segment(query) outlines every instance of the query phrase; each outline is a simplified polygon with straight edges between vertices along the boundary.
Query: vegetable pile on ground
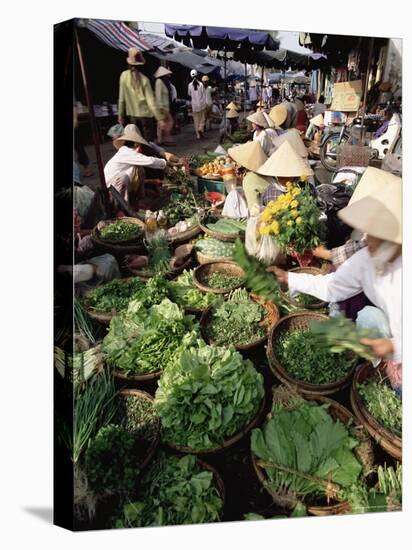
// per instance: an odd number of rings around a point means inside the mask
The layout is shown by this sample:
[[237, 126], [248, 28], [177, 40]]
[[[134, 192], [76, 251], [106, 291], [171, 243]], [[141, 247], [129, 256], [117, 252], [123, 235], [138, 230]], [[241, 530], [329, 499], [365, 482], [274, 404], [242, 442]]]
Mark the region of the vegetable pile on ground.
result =
[[195, 249], [205, 255], [211, 257], [223, 257], [228, 258], [232, 256], [234, 248], [234, 243], [220, 241], [216, 239], [205, 236], [204, 238], [197, 241], [195, 245]]
[[172, 193], [168, 205], [163, 208], [163, 212], [167, 219], [169, 226], [174, 226], [182, 220], [188, 219], [197, 214], [198, 210], [204, 206], [204, 201], [202, 196], [196, 197], [193, 192], [189, 190], [187, 194], [184, 194], [177, 192]]
[[126, 221], [120, 219], [115, 222], [107, 225], [100, 230], [100, 238], [103, 240], [107, 240], [124, 241], [134, 239], [138, 237], [142, 232], [142, 230], [137, 224]]
[[149, 261], [148, 265], [144, 267], [142, 271], [153, 272], [157, 274], [163, 274], [171, 270], [170, 262], [171, 262], [172, 255], [169, 249], [169, 242], [166, 236], [161, 233], [145, 241], [145, 244], [148, 250], [149, 256]]
[[199, 347], [185, 350], [167, 365], [161, 377], [155, 397], [155, 406], [161, 419], [162, 427], [162, 438], [166, 443], [190, 447], [195, 452], [206, 449], [210, 449], [218, 446], [248, 424], [256, 414], [264, 394], [262, 375], [256, 371], [251, 361], [242, 359], [241, 354], [232, 349], [209, 346], [199, 343]]
[[298, 305], [303, 307], [311, 305], [315, 305], [321, 301], [317, 298], [307, 294], [300, 293], [293, 297], [293, 299]]
[[169, 292], [171, 300], [180, 306], [196, 309], [205, 309], [210, 305], [216, 302], [218, 299], [217, 295], [212, 293], [203, 293], [193, 285], [193, 270], [185, 270], [178, 278], [172, 281], [168, 282]]
[[238, 220], [231, 218], [220, 218], [216, 221], [212, 221], [213, 217], [210, 221], [206, 220], [203, 224], [210, 230], [229, 235], [235, 235], [241, 232], [245, 232], [246, 228], [246, 220]]
[[341, 314], [335, 317], [331, 317], [327, 320], [323, 321], [312, 321], [310, 326], [311, 331], [319, 346], [333, 353], [341, 353], [345, 351], [351, 351], [363, 358], [370, 361], [374, 359], [370, 347], [360, 343], [360, 340], [364, 338], [374, 338], [378, 337], [378, 333], [370, 329], [361, 329], [357, 327], [355, 323]]
[[120, 516], [114, 523], [115, 528], [172, 525], [202, 523], [218, 521], [223, 509], [223, 502], [215, 484], [213, 473], [203, 468], [198, 462], [196, 457], [192, 455], [181, 457], [171, 456], [161, 453], [156, 461], [144, 477], [137, 496], [138, 500], [125, 504]]
[[363, 384], [358, 384], [358, 391], [369, 413], [381, 424], [396, 435], [402, 437], [402, 401], [393, 389], [388, 386], [385, 382], [381, 382], [370, 380]]
[[220, 272], [215, 272], [208, 275], [203, 282], [207, 286], [214, 289], [227, 288], [227, 289], [234, 288], [240, 285], [244, 282], [244, 278]]
[[191, 168], [198, 168], [204, 164], [206, 164], [216, 159], [218, 155], [218, 154], [211, 152], [209, 153], [193, 155], [190, 157], [189, 162]]
[[262, 428], [252, 430], [251, 447], [254, 454], [258, 459], [257, 463], [266, 472], [268, 488], [282, 497], [292, 507], [299, 501], [311, 504], [345, 500], [346, 496], [345, 491], [358, 482], [362, 472], [362, 466], [354, 452], [359, 442], [351, 434], [348, 429], [342, 422], [334, 420], [328, 411], [328, 406], [304, 401], [297, 396], [286, 403], [274, 401], [270, 418]]
[[319, 347], [316, 339], [310, 330], [297, 330], [286, 331], [280, 336], [275, 344], [274, 352], [279, 362], [288, 373], [294, 379], [313, 384], [329, 384], [337, 381], [345, 377], [353, 366], [353, 361], [343, 354], [338, 355]]
[[235, 345], [234, 346], [251, 344], [263, 338], [267, 333], [267, 329], [262, 326], [266, 312], [265, 308], [251, 299], [247, 291], [243, 289], [234, 290], [227, 301], [215, 306], [212, 311], [211, 321], [206, 330], [208, 338], [216, 344], [223, 346]]
[[247, 254], [244, 244], [238, 238], [234, 244], [233, 256], [235, 261], [243, 270], [246, 276], [245, 282], [245, 286], [253, 291], [253, 293], [268, 301], [275, 303], [280, 303], [279, 287], [276, 278], [266, 272], [265, 266], [255, 258]]
[[136, 277], [131, 279], [115, 279], [103, 285], [96, 287], [88, 292], [84, 299], [84, 304], [88, 307], [93, 308], [96, 312], [105, 313], [110, 313], [114, 310], [118, 312], [126, 309], [130, 301], [135, 298], [144, 287], [144, 283]]
[[194, 321], [193, 316], [185, 316], [178, 306], [166, 298], [158, 305], [154, 305], [147, 310], [141, 302], [135, 301], [130, 303], [127, 311], [112, 319], [108, 333], [103, 341], [102, 348], [107, 357], [108, 364], [126, 374], [138, 375], [159, 372], [167, 365], [177, 352], [179, 347], [189, 345], [195, 341], [198, 334], [198, 325]]

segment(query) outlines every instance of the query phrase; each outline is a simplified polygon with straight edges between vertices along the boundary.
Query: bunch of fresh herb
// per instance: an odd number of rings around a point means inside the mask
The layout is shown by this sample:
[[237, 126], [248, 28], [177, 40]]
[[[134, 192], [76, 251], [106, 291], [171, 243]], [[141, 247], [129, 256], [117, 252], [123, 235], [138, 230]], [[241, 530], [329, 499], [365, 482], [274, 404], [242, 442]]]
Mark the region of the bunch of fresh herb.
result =
[[185, 270], [178, 278], [168, 283], [170, 299], [180, 306], [193, 308], [196, 309], [205, 309], [210, 305], [214, 303], [219, 299], [217, 295], [213, 293], [203, 293], [193, 285], [193, 270]]
[[371, 380], [363, 384], [358, 384], [358, 391], [365, 404], [368, 411], [376, 420], [386, 428], [398, 436], [402, 436], [402, 402], [394, 390], [385, 383]]
[[170, 263], [172, 255], [169, 249], [169, 242], [166, 235], [160, 234], [145, 241], [145, 242], [149, 255], [149, 264], [142, 271], [152, 271], [158, 274], [163, 274], [170, 271]]
[[138, 237], [142, 232], [141, 228], [137, 224], [133, 223], [120, 219], [112, 223], [108, 224], [100, 230], [100, 238], [103, 240], [107, 240], [124, 241], [134, 239]]
[[370, 361], [374, 359], [370, 347], [360, 343], [360, 340], [364, 338], [378, 338], [378, 333], [371, 329], [361, 329], [356, 326], [354, 322], [342, 315], [339, 315], [335, 317], [331, 317], [327, 320], [323, 321], [311, 321], [310, 328], [314, 338], [320, 347], [328, 350], [332, 353], [342, 353], [346, 351], [351, 351], [363, 358]]
[[283, 368], [294, 378], [304, 382], [321, 385], [335, 382], [346, 376], [353, 365], [353, 361], [349, 360], [344, 354], [339, 355], [332, 353], [327, 349], [319, 347], [317, 340], [310, 330], [298, 330], [286, 331], [279, 338], [275, 345], [275, 354]]
[[92, 321], [83, 306], [79, 299], [75, 296], [74, 305], [74, 316], [75, 332], [80, 334], [84, 336], [92, 345], [95, 341], [95, 330]]
[[135, 478], [135, 471], [133, 467], [134, 462], [133, 457], [134, 437], [124, 427], [112, 424], [110, 424], [101, 428], [94, 439], [90, 441], [90, 443], [85, 455], [85, 464], [88, 482], [93, 490], [98, 493], [127, 493], [132, 489]]
[[310, 295], [302, 293], [300, 293], [292, 299], [298, 304], [303, 307], [316, 304], [320, 302], [320, 300]]
[[218, 272], [214, 272], [207, 276], [204, 282], [206, 286], [216, 289], [219, 288], [233, 288], [237, 286], [242, 284], [244, 280], [242, 277], [235, 276], [228, 274]]
[[184, 351], [167, 365], [161, 377], [155, 397], [155, 406], [161, 419], [163, 440], [177, 445], [190, 447], [195, 451], [212, 448], [219, 445], [246, 425], [256, 413], [264, 394], [262, 375], [256, 371], [251, 361], [243, 359], [240, 353], [233, 350], [200, 344], [198, 348], [193, 347]]
[[168, 281], [161, 275], [157, 275], [147, 280], [146, 284], [143, 285], [143, 287], [136, 297], [137, 300], [142, 303], [145, 308], [148, 308], [154, 305], [160, 304], [164, 298], [168, 298], [169, 294], [169, 290]]
[[359, 442], [350, 435], [348, 428], [341, 421], [335, 421], [329, 413], [327, 405], [318, 405], [298, 398], [286, 404], [274, 402], [270, 419], [261, 428], [253, 430], [251, 438], [251, 449], [258, 459], [258, 465], [266, 471], [268, 485], [271, 490], [289, 497], [292, 505], [299, 501], [315, 501], [319, 499], [334, 500], [343, 500], [343, 490], [355, 484], [361, 475], [362, 467], [355, 455], [354, 450]]
[[223, 510], [223, 501], [219, 494], [214, 481], [212, 472], [205, 470], [199, 465], [195, 456], [189, 455], [182, 457], [171, 456], [161, 453], [143, 479], [139, 495], [141, 500], [125, 504], [121, 515], [114, 523], [114, 527], [118, 528], [202, 523], [218, 521]]
[[85, 306], [92, 308], [98, 312], [109, 313], [114, 310], [118, 312], [126, 309], [130, 301], [138, 296], [138, 294], [144, 287], [144, 283], [138, 278], [130, 279], [115, 279], [103, 285], [97, 287], [88, 292], [84, 300]]

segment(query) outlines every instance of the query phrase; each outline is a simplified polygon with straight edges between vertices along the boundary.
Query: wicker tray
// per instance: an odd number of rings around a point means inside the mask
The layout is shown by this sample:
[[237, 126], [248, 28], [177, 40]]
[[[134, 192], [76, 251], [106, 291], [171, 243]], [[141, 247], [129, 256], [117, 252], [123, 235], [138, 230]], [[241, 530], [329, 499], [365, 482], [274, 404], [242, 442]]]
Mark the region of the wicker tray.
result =
[[235, 242], [237, 238], [244, 240], [245, 238], [245, 231], [240, 231], [236, 233], [231, 234], [223, 233], [210, 229], [205, 225], [201, 221], [199, 225], [204, 233], [209, 236], [218, 240], [228, 242]]
[[193, 281], [197, 288], [199, 288], [202, 292], [206, 292], [218, 294], [227, 294], [233, 290], [241, 287], [245, 284], [242, 283], [230, 288], [212, 288], [206, 285], [205, 281], [208, 276], [213, 273], [220, 273], [244, 278], [245, 276], [244, 272], [239, 265], [232, 261], [216, 261], [198, 266], [193, 273]]
[[[311, 395], [307, 395], [304, 399], [316, 401], [320, 404], [328, 404], [330, 413], [333, 419], [342, 421], [345, 425], [353, 427], [357, 432], [363, 446], [363, 452], [368, 455], [368, 461], [365, 462], [359, 455], [358, 458], [364, 466], [365, 474], [368, 475], [372, 469], [374, 458], [372, 443], [366, 431], [362, 425], [356, 422], [355, 418], [347, 409], [337, 402], [326, 397]], [[293, 495], [289, 496], [285, 493], [280, 494], [272, 489], [268, 483], [265, 471], [258, 463], [259, 459], [251, 452], [253, 466], [256, 474], [260, 482], [265, 489], [272, 497], [275, 503], [281, 506], [291, 507], [297, 502]], [[350, 504], [346, 501], [323, 505], [307, 505], [307, 510], [309, 514], [318, 516], [336, 515], [351, 512]], [[288, 388], [278, 387], [276, 391], [288, 392]]]
[[[382, 448], [398, 461], [402, 461], [402, 439], [380, 424], [369, 412], [363, 402], [357, 388], [358, 384], [362, 383], [368, 379], [378, 377], [378, 372], [370, 363], [365, 363], [359, 367], [355, 373], [352, 383], [350, 397], [352, 407], [355, 415], [369, 433], [377, 442]], [[378, 368], [384, 377], [382, 366]]]
[[[269, 326], [268, 325], [267, 333], [261, 338], [252, 343], [234, 346], [237, 351], [248, 351], [266, 343], [270, 329], [279, 321], [280, 317], [279, 311], [276, 305], [270, 302], [262, 303], [267, 312], [267, 318], [269, 315], [273, 317]], [[206, 310], [204, 310], [200, 319], [200, 329], [203, 339], [210, 345], [221, 346], [209, 338], [207, 334], [207, 328], [211, 321], [213, 306], [209, 306]], [[256, 302], [261, 303], [258, 296], [251, 294], [251, 298]]]
[[182, 453], [200, 455], [207, 455], [216, 454], [225, 450], [234, 445], [238, 442], [254, 428], [259, 422], [265, 408], [265, 397], [263, 397], [257, 412], [250, 422], [242, 429], [219, 445], [211, 449], [206, 449], [195, 451], [191, 447], [175, 445], [169, 442], [166, 444], [171, 448]]
[[153, 373], [144, 374], [140, 375], [127, 375], [123, 374], [120, 370], [114, 369], [112, 371], [114, 377], [116, 381], [123, 385], [127, 387], [131, 387], [133, 388], [142, 384], [154, 381], [160, 378], [161, 374], [161, 371], [157, 371]]
[[196, 258], [197, 262], [201, 265], [210, 263], [219, 262], [234, 262], [233, 257], [218, 257], [208, 256], [198, 251], [196, 251]]
[[100, 233], [96, 225], [91, 234], [92, 240], [101, 246], [111, 245], [116, 247], [121, 246], [131, 246], [136, 245], [137, 242], [141, 241], [144, 234], [145, 226], [144, 222], [137, 218], [127, 217], [117, 218], [108, 220], [104, 220], [113, 223], [120, 221], [125, 221], [129, 223], [137, 225], [141, 230], [141, 232], [138, 236], [131, 239], [118, 241], [120, 240], [100, 239]]
[[299, 312], [283, 317], [271, 330], [268, 338], [267, 355], [270, 369], [276, 378], [289, 387], [293, 388], [303, 395], [315, 396], [330, 395], [339, 391], [350, 385], [356, 367], [355, 363], [345, 377], [332, 383], [319, 385], [305, 382], [293, 378], [281, 364], [278, 359], [275, 353], [275, 343], [278, 338], [283, 332], [298, 329], [307, 329], [311, 320], [328, 320], [327, 316], [322, 314], [309, 312]]
[[[185, 269], [189, 269], [193, 260], [190, 256], [181, 266], [165, 273], [164, 277], [170, 280], [173, 279], [182, 273]], [[131, 268], [126, 268], [130, 273], [136, 277], [143, 280], [147, 280], [158, 275], [154, 272], [139, 270], [135, 270]]]
[[[160, 417], [157, 416], [157, 424], [156, 437], [149, 447], [146, 458], [143, 461], [139, 467], [139, 472], [143, 471], [145, 467], [149, 464], [153, 457], [159, 445], [160, 441], [160, 431], [161, 427], [160, 422]], [[119, 392], [121, 396], [126, 397], [131, 396], [140, 398], [150, 402], [154, 405], [154, 399], [151, 395], [144, 391], [135, 389], [124, 389]]]
[[[85, 299], [95, 288], [99, 288], [104, 286], [108, 283], [104, 283], [86, 291], [82, 299], [82, 303], [88, 314], [91, 318], [95, 320], [102, 325], [107, 326], [110, 324], [111, 319], [115, 316], [120, 312], [114, 309], [109, 313], [108, 312], [100, 313], [96, 311], [92, 307], [88, 306], [84, 303]], [[135, 278], [133, 277], [128, 277], [120, 280], [124, 281], [129, 281]]]
[[167, 237], [170, 243], [175, 244], [184, 243], [192, 239], [201, 233], [202, 231], [200, 224], [197, 224], [188, 230], [184, 232], [179, 233], [175, 236], [172, 237], [170, 236]]
[[[313, 304], [305, 305], [300, 304], [299, 302], [289, 296], [288, 291], [284, 288], [280, 288], [280, 294], [282, 299], [287, 303], [303, 310], [316, 310], [324, 308], [327, 306], [327, 302], [320, 301]], [[321, 269], [313, 267], [299, 267], [288, 270], [292, 273], [302, 273], [314, 275], [323, 275], [325, 274]]]

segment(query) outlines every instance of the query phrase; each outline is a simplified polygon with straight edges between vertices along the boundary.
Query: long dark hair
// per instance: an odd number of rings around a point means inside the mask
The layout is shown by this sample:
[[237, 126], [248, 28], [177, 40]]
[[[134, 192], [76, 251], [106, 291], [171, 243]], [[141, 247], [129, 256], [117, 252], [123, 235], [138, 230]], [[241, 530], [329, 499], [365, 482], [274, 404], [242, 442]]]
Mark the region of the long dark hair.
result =
[[200, 84], [200, 82], [198, 80], [197, 76], [195, 76], [192, 81], [193, 86], [196, 91], [197, 89]]

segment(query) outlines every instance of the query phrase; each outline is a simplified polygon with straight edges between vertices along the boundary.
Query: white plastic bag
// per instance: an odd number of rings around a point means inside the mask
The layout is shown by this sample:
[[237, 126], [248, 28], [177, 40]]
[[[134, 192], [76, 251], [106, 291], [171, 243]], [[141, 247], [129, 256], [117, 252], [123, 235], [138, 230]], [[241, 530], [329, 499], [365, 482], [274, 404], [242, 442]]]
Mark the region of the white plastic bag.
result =
[[248, 254], [256, 257], [266, 265], [274, 265], [282, 256], [281, 250], [272, 237], [268, 236], [262, 236], [258, 239], [257, 232], [257, 228], [259, 221], [259, 216], [249, 217], [247, 224], [245, 235], [245, 247]]
[[237, 190], [231, 190], [226, 198], [224, 206], [222, 213], [223, 216], [234, 218], [246, 218], [248, 215], [248, 210], [246, 202]]

